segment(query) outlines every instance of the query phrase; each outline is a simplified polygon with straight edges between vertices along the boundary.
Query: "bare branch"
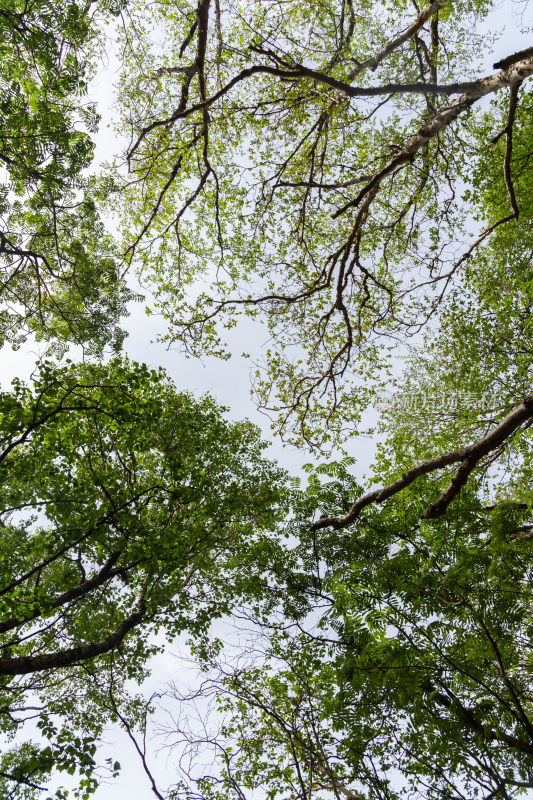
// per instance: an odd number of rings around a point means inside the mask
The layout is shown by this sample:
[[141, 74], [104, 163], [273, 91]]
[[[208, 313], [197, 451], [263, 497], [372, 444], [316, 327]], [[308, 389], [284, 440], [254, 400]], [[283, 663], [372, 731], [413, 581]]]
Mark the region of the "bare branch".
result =
[[166, 800], [158, 788], [152, 772], [149, 768], [146, 756], [146, 748], [145, 743], [141, 746], [133, 731], [132, 727], [124, 715], [120, 712], [111, 686], [109, 692], [110, 703], [113, 712], [124, 728], [140, 759], [143, 769], [149, 780], [151, 785], [151, 790], [158, 800]]

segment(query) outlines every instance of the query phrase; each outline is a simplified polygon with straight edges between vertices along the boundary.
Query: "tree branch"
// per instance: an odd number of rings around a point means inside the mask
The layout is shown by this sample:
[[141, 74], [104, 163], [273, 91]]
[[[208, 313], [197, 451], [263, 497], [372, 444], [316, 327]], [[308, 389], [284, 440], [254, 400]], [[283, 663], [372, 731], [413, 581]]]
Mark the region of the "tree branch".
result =
[[364, 71], [369, 69], [373, 71], [377, 68], [382, 61], [395, 50], [414, 36], [419, 31], [426, 21], [439, 11], [443, 6], [446, 0], [436, 0], [426, 7], [418, 16], [416, 21], [397, 37], [388, 42], [384, 48], [373, 56], [360, 63], [350, 74], [349, 79], [352, 79]]
[[506, 136], [506, 149], [504, 159], [504, 175], [505, 183], [510, 204], [515, 218], [519, 218], [519, 209], [517, 204], [516, 197], [511, 174], [511, 166], [513, 142], [513, 127], [515, 119], [520, 82], [511, 87], [509, 98], [508, 118], [505, 130]]
[[[483, 97], [507, 86], [518, 84], [527, 77], [533, 75], [533, 55], [500, 72], [472, 82], [467, 90], [447, 108], [429, 120], [385, 166], [378, 172], [374, 176], [355, 198], [336, 211], [332, 216], [336, 218], [351, 208], [358, 206], [367, 193], [377, 186], [398, 167], [413, 160], [414, 156], [433, 138], [455, 121], [461, 114]], [[432, 84], [423, 84], [427, 88]]]
[[483, 457], [503, 444], [524, 422], [533, 419], [533, 395], [529, 395], [524, 398], [523, 402], [510, 412], [497, 426], [481, 439], [466, 447], [449, 452], [423, 462], [405, 472], [400, 478], [385, 487], [366, 494], [355, 503], [345, 516], [339, 517], [323, 517], [311, 526], [312, 531], [328, 527], [342, 529], [353, 523], [365, 507], [375, 503], [381, 503], [400, 492], [420, 476], [436, 471], [457, 462], [461, 464], [449, 485], [439, 498], [422, 513], [422, 518], [434, 518], [444, 514], [451, 501], [457, 496], [475, 467]]
[[435, 700], [442, 706], [451, 711], [455, 712], [458, 718], [479, 734], [484, 739], [493, 742], [503, 742], [512, 748], [529, 755], [533, 754], [533, 744], [521, 740], [516, 737], [503, 732], [499, 732], [489, 729], [477, 719], [473, 710], [463, 705], [455, 695], [449, 697], [441, 691], [435, 691], [434, 687], [426, 686], [425, 688], [432, 693]]
[[113, 577], [121, 571], [112, 569], [121, 554], [119, 551], [113, 552], [100, 571], [90, 578], [67, 590], [53, 599], [47, 607], [39, 609], [24, 619], [13, 617], [0, 622], [0, 633], [4, 633], [8, 631], [32, 621], [40, 617], [49, 610], [55, 609], [72, 601], [78, 599], [104, 584], [108, 579]]
[[101, 641], [87, 644], [54, 653], [46, 653], [41, 655], [16, 658], [0, 658], [0, 675], [18, 675], [29, 674], [34, 672], [71, 666], [78, 662], [94, 658], [110, 651], [117, 647], [128, 633], [141, 622], [145, 614], [144, 591], [138, 602], [137, 610], [122, 621], [112, 633]]

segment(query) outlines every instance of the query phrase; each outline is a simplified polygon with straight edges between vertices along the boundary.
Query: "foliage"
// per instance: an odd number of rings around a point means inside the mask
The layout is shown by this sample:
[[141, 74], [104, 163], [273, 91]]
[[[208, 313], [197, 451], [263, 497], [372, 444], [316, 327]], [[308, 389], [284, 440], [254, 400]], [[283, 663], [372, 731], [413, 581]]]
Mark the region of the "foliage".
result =
[[[0, 394], [2, 545], [0, 561], [1, 730], [18, 737], [26, 717], [38, 716], [43, 733], [52, 741], [39, 755], [19, 749], [16, 769], [8, 753], [0, 770], [35, 782], [34, 774], [48, 771], [51, 761], [59, 768], [85, 768], [89, 771], [79, 790], [84, 798], [94, 784], [91, 778], [93, 741], [112, 714], [108, 709], [110, 686], [121, 688], [126, 680], [140, 681], [146, 674], [144, 666], [160, 645], [153, 635], [164, 630], [168, 640], [186, 630], [200, 642], [213, 619], [229, 611], [240, 595], [259, 596], [270, 550], [276, 547], [271, 531], [280, 513], [282, 472], [263, 458], [257, 431], [249, 422], [226, 423], [219, 408], [208, 396], [198, 400], [175, 390], [163, 374], [126, 361], [115, 360], [106, 365], [72, 365], [61, 368], [48, 361], [42, 364], [30, 387], [16, 381], [12, 392]], [[82, 738], [89, 736], [87, 762], [80, 758], [86, 748], [64, 749], [80, 728]]]
[[[275, 417], [275, 429], [288, 440], [314, 448], [341, 442], [360, 428], [361, 414], [390, 376], [399, 345], [409, 344], [434, 318], [445, 295], [459, 283], [463, 294], [466, 267], [472, 255], [489, 243], [493, 230], [515, 240], [516, 219], [528, 213], [529, 143], [520, 133], [532, 123], [526, 80], [533, 70], [530, 50], [499, 62], [500, 72], [481, 78], [478, 63], [490, 36], [480, 31], [492, 3], [435, 1], [418, 10], [402, 0], [373, 2], [272, 3], [254, 2], [194, 3], [167, 0], [150, 5], [132, 2], [128, 8], [129, 24], [123, 42], [125, 68], [121, 80], [122, 125], [131, 129], [127, 176], [116, 175], [122, 200], [125, 256], [151, 282], [158, 307], [170, 324], [162, 339], [182, 343], [189, 353], [226, 356], [220, 325], [232, 328], [243, 314], [267, 324], [271, 337], [263, 368], [256, 373], [255, 394], [260, 406]], [[498, 92], [498, 101], [488, 116], [479, 100]], [[463, 195], [477, 206], [469, 209]]]
[[[131, 295], [120, 276], [133, 266], [151, 286], [169, 329], [162, 337], [196, 355], [228, 356], [220, 327], [265, 322], [271, 337], [265, 363], [256, 375], [256, 397], [285, 439], [313, 449], [331, 447], [356, 434], [378, 388], [393, 387], [373, 468], [365, 482], [351, 475], [353, 460], [310, 466], [305, 488], [263, 457], [264, 446], [250, 422], [227, 423], [215, 401], [178, 392], [163, 373], [114, 357], [107, 363], [42, 362], [32, 379], [0, 394], [0, 733], [11, 742], [0, 758], [0, 794], [22, 800], [42, 793], [53, 769], [76, 776], [75, 797], [88, 798], [98, 787], [97, 746], [106, 722], [119, 722], [132, 740], [157, 798], [164, 799], [147, 764], [146, 739], [150, 708], [132, 691], [149, 674], [150, 658], [183, 632], [206, 675], [191, 699], [213, 698], [221, 725], [214, 735], [190, 733], [191, 714], [176, 734], [185, 750], [167, 799], [244, 800], [255, 792], [280, 799], [510, 798], [533, 787], [531, 432], [532, 420], [532, 99], [533, 49], [502, 55], [489, 76], [479, 66], [492, 39], [482, 28], [495, 4], [487, 0], [436, 0], [421, 8], [401, 0], [324, 0], [320, 3], [204, 0], [7, 2], [0, 9], [0, 158], [5, 170], [0, 248], [3, 270], [0, 341], [19, 346], [31, 332], [59, 355], [74, 341], [96, 356], [123, 343], [118, 321]], [[86, 96], [107, 22], [121, 13], [120, 131], [132, 134], [124, 169], [88, 178], [99, 115]], [[237, 645], [237, 666], [226, 664], [224, 642], [212, 639], [212, 621], [222, 619], [253, 630], [251, 642]], [[114, 243], [99, 215], [106, 206], [121, 216], [123, 241]], [[211, 746], [218, 768], [184, 769], [184, 763]], [[22, 741], [34, 720], [40, 741]]]
[[120, 278], [116, 251], [104, 230], [83, 171], [91, 164], [94, 147], [90, 134], [96, 131], [99, 120], [94, 104], [84, 99], [95, 62], [96, 35], [109, 16], [118, 12], [123, 2], [86, 3], [75, 0], [59, 4], [44, 0], [31, 3], [7, 0], [0, 10], [0, 161], [4, 170], [0, 193], [0, 263], [2, 274], [0, 321], [0, 345], [6, 342], [19, 347], [31, 330], [39, 338], [54, 339], [57, 350], [70, 340], [96, 352], [109, 343], [117, 350], [124, 335], [117, 327], [119, 317], [124, 314], [126, 301], [131, 297]]
[[531, 525], [523, 526], [532, 508], [510, 501], [486, 508], [473, 490], [463, 494], [451, 513], [438, 520], [419, 521], [420, 512], [435, 489], [427, 480], [381, 509], [369, 508], [350, 529], [309, 532], [312, 515], [332, 512], [362, 491], [343, 465], [330, 469], [331, 479], [324, 481], [314, 474], [308, 490], [295, 499], [296, 520], [291, 530], [297, 542], [288, 571], [300, 575], [299, 584], [308, 599], [307, 613], [300, 618], [298, 629], [279, 622], [274, 635], [263, 627], [264, 641], [255, 634], [255, 660], [232, 668], [214, 657], [208, 665], [212, 675], [201, 687], [216, 697], [222, 721], [215, 743], [218, 768], [190, 773], [189, 793], [214, 800], [250, 796], [260, 789], [268, 798], [297, 797], [362, 799], [511, 797], [531, 786], [533, 706], [531, 687], [532, 658]]
[[[517, 110], [513, 143], [512, 180], [521, 215], [499, 227], [485, 244], [466, 261], [463, 275], [441, 306], [437, 323], [407, 359], [405, 368], [392, 384], [393, 392], [384, 408], [381, 429], [402, 466], [480, 437], [524, 396], [531, 391], [533, 368], [531, 323], [533, 243], [533, 220], [529, 189], [533, 176], [530, 149], [532, 138], [531, 93], [522, 88], [523, 108]], [[506, 124], [508, 111], [504, 102], [493, 101], [477, 134], [478, 168], [470, 177], [475, 191], [465, 193], [465, 199], [488, 226], [503, 218], [508, 201], [503, 173], [491, 150], [483, 146], [488, 136], [498, 138], [493, 147], [503, 146], [501, 132]], [[528, 481], [528, 471], [522, 474], [517, 459], [505, 466], [515, 469], [513, 482]], [[518, 441], [510, 446], [514, 452], [522, 446], [527, 457], [527, 446]], [[506, 478], [506, 492], [512, 491], [512, 481]]]

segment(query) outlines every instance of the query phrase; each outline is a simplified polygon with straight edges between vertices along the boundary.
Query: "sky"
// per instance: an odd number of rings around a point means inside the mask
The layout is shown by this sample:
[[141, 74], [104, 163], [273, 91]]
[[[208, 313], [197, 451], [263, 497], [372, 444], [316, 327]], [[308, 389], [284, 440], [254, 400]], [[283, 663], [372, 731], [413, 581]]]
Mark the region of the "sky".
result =
[[[267, 440], [272, 440], [268, 420], [257, 411], [250, 398], [249, 364], [239, 355], [246, 341], [245, 350], [260, 353], [267, 343], [267, 334], [258, 327], [246, 322], [231, 334], [230, 343], [236, 355], [228, 362], [210, 358], [202, 362], [190, 359], [156, 341], [157, 337], [164, 329], [162, 319], [145, 314], [146, 303], [132, 303], [130, 309], [130, 315], [123, 323], [129, 334], [125, 344], [125, 351], [132, 358], [155, 367], [164, 367], [178, 388], [200, 394], [206, 391], [212, 393], [218, 402], [229, 408], [229, 416], [234, 419], [247, 417], [261, 427]], [[101, 786], [96, 795], [97, 800], [135, 800], [153, 795], [131, 744], [115, 730], [109, 730], [104, 755], [122, 763], [121, 777], [113, 784]], [[111, 158], [121, 149], [112, 127], [108, 127], [113, 116], [114, 95], [113, 90], [117, 67], [110, 50], [109, 62], [97, 75], [91, 88], [91, 96], [97, 101], [103, 124], [97, 137], [97, 163]], [[526, 4], [502, 0], [490, 20], [488, 31], [502, 31], [493, 52], [487, 52], [485, 67], [488, 75], [491, 71], [493, 62], [530, 44], [518, 31], [521, 14], [526, 13]], [[13, 376], [27, 379], [43, 349], [30, 342], [26, 347], [16, 352], [6, 349], [0, 354], [2, 366], [0, 378], [3, 388], [7, 388]], [[157, 658], [153, 666], [151, 689], [163, 687], [168, 681], [184, 678], [183, 668], [171, 650]], [[300, 472], [302, 464], [310, 460], [310, 455], [272, 441], [269, 455], [295, 474]], [[357, 460], [356, 471], [361, 477], [369, 470], [376, 442], [358, 437], [351, 445], [349, 451]], [[155, 768], [163, 786], [172, 780], [172, 770], [164, 755], [157, 760]]]

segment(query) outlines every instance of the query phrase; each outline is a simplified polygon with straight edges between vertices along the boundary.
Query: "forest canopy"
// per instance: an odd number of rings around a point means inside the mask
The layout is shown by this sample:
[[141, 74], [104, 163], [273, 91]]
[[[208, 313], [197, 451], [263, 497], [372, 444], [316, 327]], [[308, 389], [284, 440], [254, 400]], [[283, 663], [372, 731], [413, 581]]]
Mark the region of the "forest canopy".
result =
[[[99, 786], [120, 773], [119, 761], [101, 762], [101, 743], [110, 724], [123, 728], [146, 777], [145, 796], [202, 800], [406, 800], [410, 798], [507, 800], [533, 791], [532, 421], [533, 186], [533, 52], [528, 4], [504, 3], [519, 46], [503, 48], [491, 0], [417, 1], [133, 0], [53, 3], [3, 0], [0, 4], [1, 345], [46, 348], [38, 367], [0, 392], [0, 733], [0, 794], [16, 800], [98, 796]], [[230, 359], [236, 332], [252, 364], [253, 398], [272, 421], [271, 440], [292, 444], [308, 455], [303, 476], [292, 476], [263, 454], [268, 444], [250, 421], [231, 422], [214, 398], [177, 388], [169, 376], [124, 355], [126, 306], [146, 291], [147, 313], [161, 315], [160, 340], [192, 357]], [[115, 159], [104, 165], [93, 163], [100, 110], [89, 89], [111, 39], [116, 68]], [[201, 676], [191, 696], [177, 685], [148, 700], [142, 690], [156, 654], [169, 652], [184, 636]], [[152, 732], [169, 713], [166, 743], [173, 756], [170, 786], [155, 774]], [[361, 434], [376, 436], [376, 457], [365, 475], [350, 454], [361, 448]], [[268, 334], [268, 347], [251, 353], [254, 325]], [[64, 788], [57, 773], [73, 775], [74, 787]], [[236, 644], [219, 631], [236, 630]]]
[[196, 11], [181, 3], [128, 4], [120, 98], [122, 125], [130, 131], [130, 144], [124, 155], [128, 169], [118, 189], [124, 200], [124, 254], [153, 285], [158, 308], [168, 320], [167, 341], [180, 341], [190, 352], [224, 354], [222, 327], [237, 324], [240, 313], [265, 320], [272, 342], [256, 378], [256, 399], [277, 421], [276, 430], [291, 442], [319, 447], [355, 432], [363, 410], [390, 375], [391, 353], [419, 338], [459, 282], [468, 280], [463, 297], [482, 284], [494, 285], [492, 261], [499, 259], [497, 241], [528, 237], [531, 126], [529, 76], [533, 68], [531, 51], [513, 54], [490, 72], [480, 70], [487, 38], [482, 21], [491, 4], [433, 2], [422, 10], [409, 3], [245, 3], [210, 4], [207, 0]]

